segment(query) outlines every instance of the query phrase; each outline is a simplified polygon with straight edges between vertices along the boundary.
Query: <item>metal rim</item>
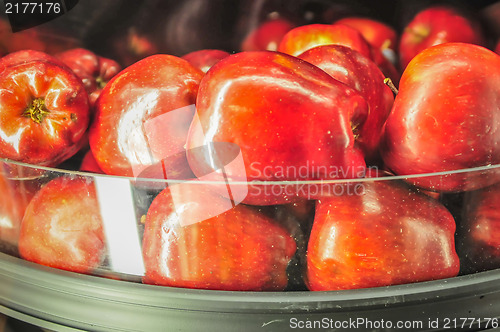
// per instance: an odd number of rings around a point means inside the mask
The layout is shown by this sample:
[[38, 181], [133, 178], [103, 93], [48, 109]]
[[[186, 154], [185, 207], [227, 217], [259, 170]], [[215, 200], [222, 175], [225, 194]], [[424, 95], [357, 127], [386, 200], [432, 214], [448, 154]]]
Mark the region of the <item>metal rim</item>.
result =
[[[437, 297], [441, 299], [454, 298], [492, 292], [499, 288], [500, 269], [439, 280], [402, 285], [355, 290], [310, 292], [306, 291], [288, 292], [240, 292], [184, 289], [150, 285], [127, 281], [115, 280], [65, 271], [43, 266], [1, 253], [0, 258], [0, 290], [6, 285], [6, 281], [15, 280], [17, 284], [23, 284], [75, 297], [100, 299], [149, 307], [220, 312], [286, 312], [315, 311], [319, 312], [333, 308], [348, 310], [412, 303], [429, 300]], [[6, 301], [5, 288], [2, 297]]]

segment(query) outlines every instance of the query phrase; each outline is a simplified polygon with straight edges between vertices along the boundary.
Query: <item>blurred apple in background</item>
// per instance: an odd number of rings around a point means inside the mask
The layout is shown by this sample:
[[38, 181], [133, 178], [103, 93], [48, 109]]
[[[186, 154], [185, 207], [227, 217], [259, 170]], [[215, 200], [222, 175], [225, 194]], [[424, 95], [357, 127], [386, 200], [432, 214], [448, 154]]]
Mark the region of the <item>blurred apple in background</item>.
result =
[[480, 45], [484, 45], [484, 37], [480, 25], [471, 18], [468, 17], [456, 8], [449, 6], [431, 6], [420, 11], [407, 25], [402, 33], [399, 44], [400, 67], [403, 71], [412, 58], [416, 56], [421, 51], [429, 47], [449, 42], [459, 42], [476, 44]]
[[399, 74], [392, 64], [383, 56], [381, 50], [371, 45], [363, 36], [359, 31], [349, 26], [341, 24], [312, 24], [295, 28], [289, 31], [283, 38], [277, 51], [292, 55], [298, 56], [308, 50], [318, 46], [331, 45], [342, 45], [354, 49], [377, 64], [386, 77], [391, 78], [396, 85], [399, 80]]
[[356, 50], [365, 56], [371, 58], [371, 53], [369, 45], [360, 32], [355, 29], [345, 25], [335, 24], [336, 25], [322, 24], [312, 24], [295, 28], [290, 31], [283, 37], [277, 51], [296, 56], [297, 56], [314, 47], [333, 44], [346, 46]]
[[397, 50], [398, 36], [394, 28], [380, 21], [370, 18], [352, 16], [354, 17], [345, 17], [333, 23], [347, 25], [359, 31], [370, 44], [376, 48], [381, 50], [382, 54], [392, 63], [395, 65], [397, 62]]
[[276, 51], [284, 35], [296, 26], [295, 24], [283, 18], [277, 18], [275, 19], [271, 19], [261, 23], [255, 30], [250, 32], [243, 41], [241, 47], [241, 51], [264, 51], [262, 50]]
[[229, 53], [221, 50], [203, 49], [205, 50], [200, 50], [192, 52], [186, 54], [181, 57], [182, 58], [190, 63], [195, 67], [199, 69], [205, 74], [213, 65], [221, 60], [226, 57], [230, 55]]

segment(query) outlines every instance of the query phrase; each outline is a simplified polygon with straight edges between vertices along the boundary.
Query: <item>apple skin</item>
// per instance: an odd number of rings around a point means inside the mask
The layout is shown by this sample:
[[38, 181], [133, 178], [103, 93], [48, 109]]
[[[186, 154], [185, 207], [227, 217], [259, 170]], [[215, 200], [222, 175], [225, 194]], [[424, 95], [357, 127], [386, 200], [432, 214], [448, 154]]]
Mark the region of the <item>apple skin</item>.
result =
[[[89, 131], [89, 141], [92, 152], [100, 168], [107, 174], [127, 176], [138, 176], [149, 167], [162, 164], [166, 168], [175, 168], [167, 173], [177, 172], [182, 179], [182, 171], [191, 174], [184, 152], [186, 140], [188, 129], [195, 111], [180, 112], [162, 122], [160, 117], [168, 113], [195, 104], [199, 83], [204, 74], [185, 60], [171, 55], [153, 55], [128, 67], [114, 77], [104, 88], [96, 104], [96, 114]], [[162, 133], [149, 137], [144, 128], [145, 123], [154, 119], [164, 127], [160, 128], [155, 124], [153, 129], [157, 131], [161, 129]], [[153, 176], [163, 178], [161, 173]]]
[[83, 48], [75, 48], [63, 52], [56, 55], [56, 57], [71, 69], [82, 81], [89, 96], [90, 105], [93, 107], [97, 99], [103, 88], [111, 78], [115, 76], [123, 68], [114, 60], [99, 56], [91, 51]]
[[241, 51], [277, 51], [279, 44], [287, 32], [296, 27], [297, 26], [290, 21], [283, 18], [275, 18], [263, 22], [252, 31], [248, 35], [243, 41], [241, 45]]
[[297, 56], [314, 47], [333, 44], [345, 46], [354, 49], [377, 64], [386, 77], [389, 77], [397, 86], [400, 76], [396, 68], [383, 56], [382, 51], [369, 43], [358, 30], [349, 26], [341, 24], [311, 24], [298, 27], [291, 30], [284, 36], [278, 48], [279, 52]]
[[[500, 98], [500, 56], [480, 46], [461, 43], [448, 43], [435, 46], [424, 50], [410, 62], [402, 76], [399, 92], [395, 99], [393, 109], [386, 122], [382, 145], [382, 157], [388, 168], [398, 175], [420, 174], [438, 172], [447, 172], [461, 169], [498, 164], [500, 160]], [[470, 172], [442, 176], [411, 178], [410, 182], [425, 189], [449, 192], [476, 189], [494, 183], [499, 177], [499, 170], [494, 171]]]
[[10, 53], [0, 58], [0, 72], [2, 72], [5, 68], [20, 64], [24, 64], [33, 61], [37, 60], [50, 62], [59, 65], [59, 66], [67, 68], [67, 66], [55, 57], [44, 52], [33, 50], [22, 50]]
[[0, 161], [0, 220], [2, 220], [0, 227], [0, 251], [18, 255], [18, 243], [22, 219], [26, 208], [29, 202], [38, 188], [34, 184], [35, 180], [24, 180], [16, 179], [16, 176], [22, 178], [24, 174], [17, 174], [10, 169], [6, 163]]
[[38, 60], [7, 67], [0, 75], [0, 141], [0, 157], [41, 166], [55, 166], [72, 156], [80, 149], [89, 121], [89, 113], [88, 96], [80, 80], [68, 69], [46, 61]]
[[376, 64], [368, 58], [351, 48], [340, 45], [327, 45], [316, 47], [305, 52], [298, 57], [313, 64], [322, 69], [334, 78], [341, 82], [358, 91], [364, 97], [368, 104], [369, 108], [367, 119], [359, 129], [359, 136], [357, 139], [358, 144], [363, 148], [367, 160], [374, 160], [379, 158], [378, 152], [379, 144], [382, 134], [382, 128], [392, 108], [394, 97], [392, 92], [388, 86], [384, 83], [384, 76]]
[[278, 51], [295, 56], [297, 56], [312, 48], [323, 45], [337, 44], [349, 47], [359, 52], [365, 56], [371, 58], [371, 52], [369, 44], [363, 37], [361, 33], [355, 29], [345, 25], [337, 24], [332, 25], [326, 24], [311, 24], [297, 27], [291, 30], [283, 37], [278, 47]]
[[43, 265], [76, 272], [89, 274], [103, 262], [106, 248], [104, 238], [104, 232], [94, 185], [92, 179], [81, 177], [69, 177], [61, 176], [50, 181], [37, 192], [28, 205], [22, 222], [19, 240], [19, 251], [22, 258]]
[[383, 54], [391, 63], [396, 64], [397, 61], [396, 56], [398, 41], [398, 36], [396, 31], [390, 26], [384, 23], [374, 19], [365, 17], [349, 16], [350, 17], [345, 17], [333, 23], [340, 24], [349, 26], [359, 31], [368, 42], [377, 49], [381, 50]]
[[146, 272], [142, 283], [179, 287], [203, 289], [249, 291], [284, 290], [288, 283], [287, 267], [296, 250], [296, 243], [286, 229], [267, 216], [250, 207], [239, 204], [220, 214], [211, 214], [212, 209], [229, 204], [227, 200], [205, 187], [195, 186], [186, 192], [170, 191], [170, 187], [162, 191], [153, 201], [147, 213], [143, 241], [143, 254]]
[[481, 29], [475, 22], [463, 15], [455, 8], [448, 6], [433, 6], [420, 11], [407, 25], [401, 35], [399, 45], [400, 67], [403, 71], [411, 59], [423, 50], [429, 47], [449, 42], [454, 42], [469, 43], [483, 45], [484, 40]]
[[79, 170], [82, 171], [100, 174], [105, 174], [99, 166], [93, 155], [91, 150], [88, 150], [84, 155], [82, 161], [80, 165]]
[[458, 228], [457, 245], [458, 252], [463, 261], [463, 265], [472, 272], [495, 269], [500, 267], [500, 241], [497, 235], [500, 230], [500, 211], [498, 208], [498, 201], [500, 198], [500, 183], [475, 191], [466, 192], [463, 203], [464, 217]]
[[181, 57], [182, 59], [186, 60], [190, 63], [195, 67], [199, 69], [204, 73], [205, 73], [216, 63], [226, 57], [230, 55], [228, 52], [220, 50], [214, 49], [205, 49], [191, 52]]
[[[367, 103], [359, 93], [338, 81], [314, 65], [292, 56], [276, 52], [261, 51], [257, 52], [243, 52], [229, 56], [218, 63], [208, 72], [201, 82], [196, 105], [200, 125], [190, 127], [187, 144], [187, 157], [194, 174], [201, 176], [215, 171], [213, 163], [214, 158], [224, 160], [233, 158], [229, 149], [220, 148], [216, 157], [211, 149], [195, 149], [217, 143], [239, 146], [245, 167], [227, 169], [226, 176], [229, 181], [286, 181], [327, 179], [343, 177], [357, 177], [357, 171], [365, 169], [365, 163], [362, 151], [356, 147], [354, 134], [351, 128], [355, 128], [366, 119]], [[243, 203], [261, 205], [292, 203], [294, 185], [286, 190], [267, 191], [268, 187], [251, 185]], [[329, 172], [334, 167], [340, 172]], [[342, 170], [349, 174], [341, 175]]]
[[363, 182], [364, 190], [361, 195], [332, 195], [319, 199], [316, 204], [316, 211], [308, 245], [306, 284], [311, 291], [338, 290], [377, 287], [447, 278], [458, 275], [460, 265], [454, 244], [455, 222], [450, 212], [438, 202], [427, 196], [411, 190], [406, 184], [388, 180]]

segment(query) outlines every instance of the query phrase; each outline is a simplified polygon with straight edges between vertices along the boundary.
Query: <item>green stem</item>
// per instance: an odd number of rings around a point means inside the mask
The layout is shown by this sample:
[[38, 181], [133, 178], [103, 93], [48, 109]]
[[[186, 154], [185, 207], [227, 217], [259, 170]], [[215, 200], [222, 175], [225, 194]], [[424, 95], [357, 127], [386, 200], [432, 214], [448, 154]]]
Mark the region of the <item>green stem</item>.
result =
[[33, 100], [30, 106], [24, 111], [22, 115], [30, 118], [35, 122], [39, 124], [41, 123], [46, 116], [50, 113], [45, 106], [45, 102], [43, 98], [38, 98]]

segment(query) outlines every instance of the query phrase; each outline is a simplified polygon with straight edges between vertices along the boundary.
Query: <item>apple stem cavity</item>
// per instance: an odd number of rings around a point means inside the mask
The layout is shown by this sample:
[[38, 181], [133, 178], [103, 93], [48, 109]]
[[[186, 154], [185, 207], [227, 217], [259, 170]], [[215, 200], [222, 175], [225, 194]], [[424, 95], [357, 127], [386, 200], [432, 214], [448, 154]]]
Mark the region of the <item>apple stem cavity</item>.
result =
[[99, 77], [96, 78], [96, 83], [99, 89], [103, 89], [105, 87], [106, 83], [106, 82], [103, 78], [99, 76]]
[[45, 106], [45, 102], [43, 98], [38, 98], [33, 100], [30, 106], [23, 112], [23, 116], [31, 118], [36, 123], [40, 124], [46, 116], [50, 113]]
[[384, 80], [384, 84], [386, 84], [391, 90], [394, 94], [395, 95], [397, 95], [399, 91], [398, 90], [390, 78], [385, 78]]

